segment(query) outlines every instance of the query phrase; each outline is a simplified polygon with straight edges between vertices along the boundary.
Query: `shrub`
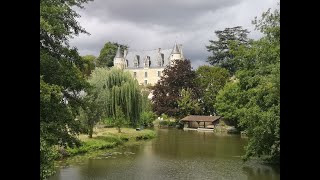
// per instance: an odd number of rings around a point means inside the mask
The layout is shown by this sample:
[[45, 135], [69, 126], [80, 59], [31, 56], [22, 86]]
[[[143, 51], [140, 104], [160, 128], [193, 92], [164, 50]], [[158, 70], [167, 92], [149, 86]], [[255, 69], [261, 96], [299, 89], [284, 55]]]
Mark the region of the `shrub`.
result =
[[140, 124], [147, 127], [153, 127], [153, 121], [155, 120], [156, 116], [152, 111], [145, 111], [141, 113], [140, 120]]
[[76, 147], [74, 148], [67, 147], [66, 151], [69, 156], [73, 156], [78, 154], [82, 154], [92, 150], [104, 149], [111, 148], [115, 147], [115, 146], [123, 144], [124, 140], [123, 141], [120, 137], [114, 136], [98, 136], [98, 137], [91, 139], [85, 142], [83, 142], [81, 146], [77, 148]]

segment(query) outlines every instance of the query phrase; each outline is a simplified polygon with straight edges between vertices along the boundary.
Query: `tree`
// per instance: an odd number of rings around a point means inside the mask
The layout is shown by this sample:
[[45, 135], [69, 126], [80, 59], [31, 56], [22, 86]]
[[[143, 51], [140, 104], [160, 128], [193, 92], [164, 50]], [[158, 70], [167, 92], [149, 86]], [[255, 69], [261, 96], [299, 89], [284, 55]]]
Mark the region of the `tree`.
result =
[[242, 92], [239, 86], [239, 82], [230, 82], [225, 85], [223, 89], [220, 90], [216, 97], [216, 102], [215, 104], [216, 110], [219, 115], [223, 115], [223, 118], [231, 124], [235, 126], [237, 128], [239, 128], [239, 119], [238, 109], [240, 109], [242, 105], [243, 107], [244, 102], [241, 102], [242, 98], [241, 99]]
[[105, 43], [104, 47], [100, 50], [100, 54], [98, 58], [96, 59], [96, 63], [97, 67], [111, 67], [113, 66], [113, 62], [115, 55], [116, 57], [116, 52], [119, 45], [122, 52], [126, 49], [128, 49], [128, 46], [126, 45], [122, 45], [118, 43], [114, 42], [108, 42], [106, 43]]
[[54, 145], [78, 145], [78, 140], [74, 137], [79, 131], [79, 123], [74, 120], [81, 104], [79, 96], [79, 92], [85, 89], [88, 85], [82, 75], [80, 70], [83, 65], [81, 58], [78, 53], [76, 48], [70, 48], [68, 41], [72, 36], [81, 33], [87, 33], [78, 23], [76, 20], [79, 16], [74, 10], [74, 7], [83, 8], [81, 4], [86, 3], [91, 0], [73, 0], [57, 1], [41, 0], [40, 3], [40, 138], [40, 143], [44, 146], [40, 147], [41, 159], [45, 159], [48, 161], [40, 161], [40, 179], [44, 179], [50, 175], [53, 165], [53, 159], [49, 150]]
[[142, 91], [142, 100], [141, 98], [142, 104], [141, 102], [142, 111], [140, 117], [140, 119], [139, 124], [147, 127], [148, 126], [153, 126], [153, 121], [155, 120], [156, 116], [152, 111], [152, 103], [148, 96], [150, 92], [149, 90], [145, 89], [143, 90]]
[[55, 154], [53, 149], [52, 146], [48, 145], [45, 140], [41, 137], [40, 138], [40, 175], [40, 179], [46, 179], [52, 175], [54, 174], [54, 163], [53, 163], [55, 158]]
[[188, 89], [182, 89], [180, 92], [180, 96], [181, 96], [178, 100], [179, 113], [179, 117], [182, 118], [188, 115], [196, 115], [201, 113], [201, 109], [199, 103], [197, 99], [195, 99], [190, 88], [186, 88]]
[[140, 120], [141, 125], [146, 126], [144, 127], [149, 127], [147, 126], [152, 127], [153, 125], [153, 121], [155, 120], [156, 116], [152, 111], [144, 111], [141, 113]]
[[117, 104], [113, 115], [114, 124], [118, 129], [118, 133], [121, 133], [121, 127], [127, 123], [127, 119], [124, 114], [122, 108], [118, 105]]
[[196, 77], [195, 81], [200, 90], [199, 91], [199, 96], [201, 104], [200, 104], [203, 111], [203, 114], [208, 115], [212, 115], [216, 113], [215, 107], [216, 97], [220, 89], [222, 89], [228, 80], [229, 80], [230, 76], [229, 72], [226, 69], [218, 67], [206, 66], [200, 66], [196, 71]]
[[237, 69], [236, 61], [233, 60], [233, 56], [230, 52], [230, 42], [235, 41], [237, 45], [248, 45], [249, 41], [250, 41], [247, 37], [247, 36], [249, 32], [247, 29], [242, 29], [243, 28], [240, 26], [229, 28], [225, 28], [223, 31], [219, 30], [215, 31], [216, 36], [217, 34], [218, 39], [217, 41], [211, 40], [208, 41], [212, 44], [206, 46], [208, 52], [212, 52], [212, 55], [208, 57], [207, 62], [208, 62], [212, 65], [221, 67], [226, 69], [233, 75]]
[[159, 116], [164, 113], [170, 116], [179, 116], [178, 112], [179, 110], [178, 106], [178, 102], [180, 91], [184, 88], [190, 88], [196, 96], [197, 92], [195, 82], [194, 84], [195, 72], [191, 68], [190, 60], [177, 60], [173, 66], [168, 66], [164, 69], [162, 77], [152, 89], [153, 91], [153, 95], [152, 100], [153, 104], [152, 108], [155, 113]]
[[[249, 139], [244, 158], [245, 161], [252, 157], [261, 157], [269, 163], [280, 164], [280, 11], [277, 9], [271, 14], [270, 9], [262, 15], [261, 21], [254, 20], [257, 29], [261, 31], [265, 36], [258, 40], [251, 43], [250, 47], [240, 46], [236, 46], [232, 47], [231, 52], [236, 60], [241, 60], [240, 68], [236, 73], [238, 82], [231, 86], [226, 86], [219, 94], [217, 98], [217, 102], [229, 101], [225, 103], [216, 103], [217, 107], [221, 115], [229, 117], [237, 117], [240, 126], [246, 129]], [[229, 107], [224, 106], [228, 104]]]
[[79, 131], [79, 123], [74, 120], [75, 118], [73, 115], [72, 109], [65, 101], [63, 95], [61, 91], [61, 87], [57, 85], [51, 85], [44, 82], [42, 78], [40, 80], [40, 135], [42, 138], [49, 146], [56, 145], [66, 146], [68, 144], [72, 145], [79, 142], [75, 136]]
[[81, 70], [82, 73], [85, 78], [88, 78], [90, 75], [92, 71], [92, 69], [93, 71], [95, 67], [95, 63], [94, 65], [96, 57], [92, 55], [85, 55], [87, 56], [82, 56], [83, 65], [80, 70]]
[[104, 112], [103, 101], [104, 100], [99, 98], [97, 92], [90, 92], [89, 90], [89, 94], [87, 94], [84, 98], [84, 102], [82, 106], [83, 111], [80, 112], [82, 112], [80, 116], [78, 117], [80, 121], [86, 125], [89, 138], [92, 138], [93, 130], [95, 124], [100, 121], [100, 120], [103, 116]]
[[132, 126], [136, 126], [140, 117], [141, 110], [141, 90], [137, 81], [132, 76], [129, 72], [125, 71], [115, 68], [96, 68], [92, 73], [88, 81], [98, 95], [97, 99], [101, 99], [107, 117], [111, 118], [116, 119], [117, 111], [116, 107], [120, 106], [125, 116], [125, 120], [127, 118]]

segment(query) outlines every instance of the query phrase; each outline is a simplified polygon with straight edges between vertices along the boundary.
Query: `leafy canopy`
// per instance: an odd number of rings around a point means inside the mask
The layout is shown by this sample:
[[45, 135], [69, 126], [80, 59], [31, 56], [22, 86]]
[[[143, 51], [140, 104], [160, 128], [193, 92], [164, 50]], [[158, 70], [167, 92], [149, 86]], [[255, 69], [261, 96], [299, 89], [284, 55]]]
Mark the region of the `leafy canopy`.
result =
[[196, 77], [195, 72], [191, 69], [191, 65], [190, 60], [176, 60], [175, 65], [166, 67], [163, 72], [163, 76], [161, 78], [153, 88], [153, 95], [152, 99], [153, 103], [152, 110], [159, 116], [164, 113], [170, 116], [178, 116], [179, 114], [178, 101], [180, 97], [180, 91], [183, 89], [190, 88], [194, 92], [196, 92], [196, 85], [194, 82], [194, 78]]
[[75, 134], [79, 133], [79, 124], [74, 120], [81, 104], [79, 96], [79, 92], [88, 87], [88, 86], [80, 70], [84, 64], [79, 55], [76, 48], [70, 48], [68, 41], [72, 36], [87, 32], [80, 26], [76, 20], [80, 16], [73, 10], [74, 7], [83, 8], [82, 4], [91, 0], [66, 0], [62, 1], [54, 0], [41, 0], [40, 3], [40, 146], [40, 151], [41, 155], [40, 162], [40, 179], [44, 179], [53, 173], [53, 160], [51, 150], [53, 145], [71, 145], [78, 144]]
[[96, 68], [92, 73], [88, 81], [94, 88], [93, 90], [97, 93], [98, 97], [103, 103], [105, 114], [108, 117], [116, 119], [117, 113], [117, 106], [119, 106], [124, 114], [125, 119], [129, 121], [131, 125], [136, 126], [138, 122], [142, 108], [142, 100], [141, 90], [137, 81], [132, 76], [129, 72], [120, 69], [114, 68]]
[[261, 20], [254, 20], [257, 29], [261, 31], [265, 36], [258, 40], [251, 43], [249, 47], [241, 46], [233, 46], [231, 52], [236, 60], [240, 61], [239, 69], [236, 73], [237, 81], [229, 84], [222, 90], [218, 93], [216, 106], [220, 115], [237, 121], [241, 127], [246, 129], [249, 140], [244, 158], [245, 161], [251, 157], [261, 157], [268, 162], [280, 164], [280, 12], [277, 8], [272, 14], [270, 10], [262, 14]]
[[218, 93], [224, 86], [228, 81], [230, 77], [230, 76], [229, 72], [225, 69], [220, 67], [213, 66], [200, 66], [196, 71], [196, 77], [195, 81], [199, 89], [199, 93], [200, 105], [204, 115], [212, 115], [216, 113], [215, 107], [216, 97]]
[[125, 49], [128, 49], [128, 46], [126, 45], [122, 45], [118, 43], [114, 42], [108, 42], [106, 43], [105, 43], [104, 47], [100, 50], [100, 54], [98, 58], [96, 59], [96, 63], [97, 67], [111, 67], [114, 65], [113, 62], [115, 55], [116, 57], [116, 53], [119, 45], [120, 47], [121, 52], [124, 52]]
[[242, 29], [241, 25], [235, 27], [229, 28], [225, 28], [225, 29], [221, 31], [222, 30], [215, 31], [216, 36], [218, 37], [218, 41], [210, 40], [208, 41], [212, 44], [206, 46], [208, 52], [212, 52], [212, 55], [208, 57], [207, 62], [208, 62], [212, 65], [221, 67], [227, 69], [232, 75], [236, 72], [237, 68], [237, 63], [238, 62], [234, 61], [233, 56], [230, 52], [230, 44], [231, 42], [235, 42], [238, 46], [243, 45], [247, 46], [248, 45], [250, 41], [247, 36], [249, 32], [247, 29]]
[[189, 88], [185, 89], [182, 89], [180, 92], [180, 97], [178, 100], [179, 113], [179, 117], [182, 118], [188, 115], [196, 115], [201, 113], [201, 109], [198, 101], [197, 98], [194, 97], [191, 89]]

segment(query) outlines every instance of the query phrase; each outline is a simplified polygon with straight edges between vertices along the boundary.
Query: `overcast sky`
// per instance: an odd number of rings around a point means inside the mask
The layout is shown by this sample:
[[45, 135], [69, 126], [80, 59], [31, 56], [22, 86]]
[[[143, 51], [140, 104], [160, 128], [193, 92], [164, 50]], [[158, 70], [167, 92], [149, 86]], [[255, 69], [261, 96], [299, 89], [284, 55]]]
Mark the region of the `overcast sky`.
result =
[[209, 39], [216, 40], [214, 30], [222, 30], [228, 27], [241, 26], [251, 31], [249, 37], [255, 39], [261, 37], [260, 33], [254, 30], [254, 26], [251, 23], [255, 16], [260, 17], [262, 12], [266, 11], [269, 8], [275, 8], [278, 0], [96, 0], [84, 5], [86, 9], [75, 9], [82, 16], [78, 20], [81, 26], [85, 28], [91, 35], [87, 35], [83, 34], [70, 40], [70, 44], [78, 48], [80, 55], [85, 55], [90, 54], [98, 56], [104, 44], [108, 41], [129, 45], [129, 51], [140, 50], [150, 50], [160, 48], [165, 49], [172, 48], [175, 42], [183, 45], [183, 51], [186, 58], [191, 60], [192, 66], [196, 68], [201, 65], [207, 64], [206, 60], [209, 54], [206, 49], [205, 45], [209, 45]]

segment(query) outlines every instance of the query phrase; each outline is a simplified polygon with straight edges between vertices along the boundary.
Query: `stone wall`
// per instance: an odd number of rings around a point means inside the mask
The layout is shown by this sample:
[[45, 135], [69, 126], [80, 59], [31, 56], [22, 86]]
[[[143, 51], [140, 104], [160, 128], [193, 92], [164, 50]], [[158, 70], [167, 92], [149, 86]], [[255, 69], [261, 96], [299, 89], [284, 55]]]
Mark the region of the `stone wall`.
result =
[[[139, 68], [133, 69], [135, 68], [129, 69], [124, 69], [132, 74], [132, 76], [136, 78], [139, 84], [144, 85], [145, 85], [145, 80], [147, 80], [147, 84], [154, 85], [159, 81], [162, 75], [162, 71], [164, 70], [164, 67], [161, 67], [157, 68]], [[158, 71], [160, 71], [160, 76], [158, 76]], [[147, 72], [147, 77], [145, 77], [145, 73]], [[137, 73], [136, 74], [136, 75], [133, 74]]]

